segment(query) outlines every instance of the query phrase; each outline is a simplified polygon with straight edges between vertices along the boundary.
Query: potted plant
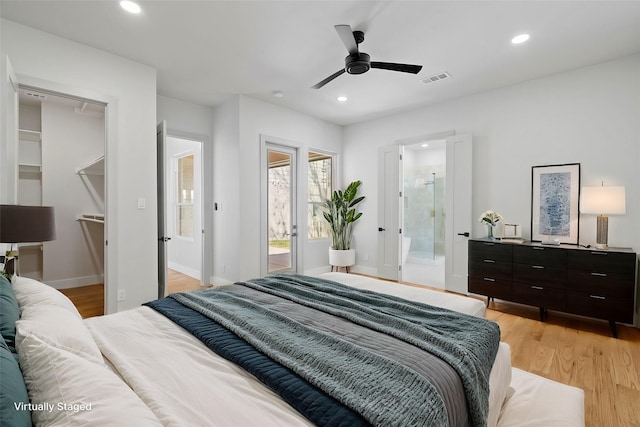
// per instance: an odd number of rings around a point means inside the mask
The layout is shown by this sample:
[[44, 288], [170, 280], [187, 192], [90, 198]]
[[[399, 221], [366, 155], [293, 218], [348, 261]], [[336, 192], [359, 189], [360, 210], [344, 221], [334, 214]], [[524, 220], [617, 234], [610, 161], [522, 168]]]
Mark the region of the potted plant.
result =
[[355, 250], [351, 249], [351, 245], [353, 229], [353, 224], [362, 216], [362, 212], [356, 213], [356, 205], [366, 198], [364, 196], [356, 197], [361, 181], [357, 180], [349, 184], [347, 188], [343, 191], [339, 190], [334, 191], [332, 197], [325, 202], [323, 215], [329, 225], [332, 238], [332, 246], [329, 250], [329, 262], [332, 267], [347, 267], [355, 264]]

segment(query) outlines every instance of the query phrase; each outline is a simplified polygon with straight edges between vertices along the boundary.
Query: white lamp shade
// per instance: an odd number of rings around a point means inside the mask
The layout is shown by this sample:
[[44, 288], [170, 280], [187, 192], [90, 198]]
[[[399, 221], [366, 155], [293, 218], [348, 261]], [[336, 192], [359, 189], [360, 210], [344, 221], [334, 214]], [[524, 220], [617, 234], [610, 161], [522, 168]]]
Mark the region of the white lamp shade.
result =
[[601, 186], [599, 187], [583, 187], [581, 196], [580, 209], [581, 213], [589, 214], [608, 215], [621, 215], [626, 214], [625, 187], [621, 186]]

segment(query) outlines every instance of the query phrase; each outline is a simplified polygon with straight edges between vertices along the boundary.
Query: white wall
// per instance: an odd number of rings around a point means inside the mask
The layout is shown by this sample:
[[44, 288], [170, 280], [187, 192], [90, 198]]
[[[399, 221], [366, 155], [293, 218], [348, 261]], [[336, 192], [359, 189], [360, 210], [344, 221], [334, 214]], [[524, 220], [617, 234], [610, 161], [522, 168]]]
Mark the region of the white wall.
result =
[[55, 207], [56, 230], [57, 236], [56, 240], [44, 243], [43, 266], [43, 281], [58, 289], [102, 283], [104, 263], [104, 226], [101, 224], [77, 221], [76, 217], [84, 213], [104, 213], [104, 175], [90, 175], [80, 176], [74, 171], [104, 154], [105, 145], [104, 134], [104, 116], [76, 114], [73, 105], [62, 105], [45, 100], [42, 105], [42, 205]]
[[[583, 186], [596, 186], [602, 181], [607, 185], [626, 185], [627, 215], [609, 219], [609, 241], [611, 246], [631, 247], [640, 252], [640, 110], [640, 54], [539, 79], [368, 122], [347, 126], [344, 130], [344, 181], [363, 180], [362, 191], [368, 197], [362, 205], [363, 217], [355, 228], [355, 246], [358, 251], [357, 268], [376, 269], [376, 251], [370, 248], [376, 248], [377, 169], [370, 166], [377, 163], [377, 147], [392, 144], [401, 139], [453, 130], [459, 133], [471, 133], [473, 137], [473, 219], [486, 209], [492, 209], [502, 213], [507, 222], [523, 224], [523, 235], [530, 235], [531, 166], [580, 162]], [[595, 244], [595, 217], [585, 215], [581, 217], [580, 238], [582, 244]], [[472, 236], [482, 236], [483, 229], [475, 220]], [[368, 261], [363, 260], [365, 251], [369, 257]]]
[[[101, 94], [113, 100], [109, 108], [109, 129], [113, 143], [107, 147], [107, 217], [109, 222], [108, 235], [108, 285], [107, 298], [109, 311], [131, 308], [157, 297], [156, 182], [155, 145], [156, 107], [156, 71], [150, 67], [3, 19], [1, 25], [2, 52], [9, 56], [15, 73], [33, 81], [43, 81], [60, 88], [70, 88], [78, 92]], [[115, 303], [116, 286], [126, 291], [126, 301]], [[137, 200], [140, 196], [146, 199], [146, 210], [137, 210]]]
[[[260, 198], [260, 136], [265, 135], [293, 142], [297, 145], [301, 158], [307, 158], [309, 149], [324, 150], [341, 154], [342, 127], [306, 115], [245, 96], [239, 96], [218, 107], [214, 114], [214, 199], [221, 208], [215, 215], [214, 275], [219, 281], [251, 279], [260, 275], [260, 253], [261, 239], [259, 202]], [[309, 242], [306, 236], [306, 209], [300, 209], [299, 234], [299, 248], [304, 256], [299, 271], [307, 272], [320, 268], [328, 268], [328, 249], [331, 243], [327, 238]], [[300, 182], [298, 195], [301, 207], [306, 206], [306, 166], [300, 172]]]
[[239, 177], [246, 168], [241, 162], [240, 155], [239, 130], [239, 97], [236, 96], [214, 109], [213, 120], [214, 124], [213, 131], [213, 201], [219, 208], [213, 212], [213, 266], [211, 282], [215, 284], [226, 284], [239, 280], [241, 266], [246, 261], [241, 256], [240, 232], [241, 224], [238, 212], [240, 203], [240, 182]]

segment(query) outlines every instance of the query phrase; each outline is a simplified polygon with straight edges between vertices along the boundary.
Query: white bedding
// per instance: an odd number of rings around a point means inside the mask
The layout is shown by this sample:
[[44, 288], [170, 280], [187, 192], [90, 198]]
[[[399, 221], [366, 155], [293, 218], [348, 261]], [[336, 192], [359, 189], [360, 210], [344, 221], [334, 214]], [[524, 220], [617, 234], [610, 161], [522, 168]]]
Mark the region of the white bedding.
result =
[[[140, 308], [107, 316], [89, 319], [85, 321], [101, 351], [109, 363], [147, 405], [165, 426], [203, 425], [214, 426], [244, 425], [277, 426], [302, 426], [311, 424], [269, 389], [245, 371], [215, 354], [197, 339], [169, 320], [147, 307]], [[455, 295], [404, 286], [388, 286], [392, 284], [373, 279], [339, 273], [331, 273], [321, 276], [353, 286], [392, 294], [436, 305], [462, 307], [466, 298]], [[495, 425], [511, 380], [510, 352], [507, 344], [501, 343], [490, 379], [490, 426]], [[474, 313], [478, 311], [476, 307], [469, 310]], [[484, 312], [484, 304], [478, 301], [482, 307]]]
[[[50, 405], [90, 403], [94, 405], [91, 410], [63, 409], [62, 425], [134, 425], [157, 426], [160, 420], [164, 426], [304, 426], [310, 423], [253, 377], [233, 364], [217, 356], [197, 339], [163, 316], [146, 307], [83, 321], [74, 306], [65, 296], [49, 286], [26, 278], [19, 278], [12, 285], [24, 317], [15, 325], [20, 338], [17, 348], [25, 381], [31, 402], [47, 401]], [[584, 427], [584, 391], [510, 367], [509, 347], [501, 342], [490, 378], [490, 407], [488, 425], [501, 427], [540, 426]], [[379, 291], [480, 316], [484, 311], [484, 304], [470, 298], [418, 288], [397, 285], [360, 276], [332, 273], [321, 276], [360, 288]], [[32, 410], [32, 419], [35, 424], [51, 415], [47, 409]], [[82, 350], [95, 347], [95, 357]], [[78, 334], [83, 327], [90, 332]]]
[[336, 272], [322, 273], [316, 277], [334, 281], [357, 288], [370, 290], [436, 306], [442, 307], [459, 312], [480, 317], [484, 317], [485, 309], [485, 303], [476, 299], [439, 291], [435, 291], [424, 287], [410, 286], [359, 275]]

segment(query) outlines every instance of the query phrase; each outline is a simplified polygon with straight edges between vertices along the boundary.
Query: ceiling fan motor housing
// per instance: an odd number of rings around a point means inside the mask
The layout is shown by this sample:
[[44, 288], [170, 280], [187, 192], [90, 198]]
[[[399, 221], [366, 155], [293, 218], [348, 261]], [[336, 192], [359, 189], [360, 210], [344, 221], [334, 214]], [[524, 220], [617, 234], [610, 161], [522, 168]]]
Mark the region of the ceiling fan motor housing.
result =
[[345, 58], [345, 67], [346, 71], [350, 74], [362, 74], [366, 72], [371, 68], [370, 63], [370, 55], [361, 52], [356, 55], [350, 55]]

